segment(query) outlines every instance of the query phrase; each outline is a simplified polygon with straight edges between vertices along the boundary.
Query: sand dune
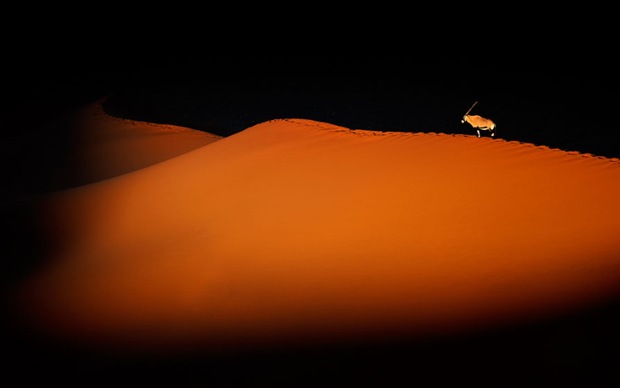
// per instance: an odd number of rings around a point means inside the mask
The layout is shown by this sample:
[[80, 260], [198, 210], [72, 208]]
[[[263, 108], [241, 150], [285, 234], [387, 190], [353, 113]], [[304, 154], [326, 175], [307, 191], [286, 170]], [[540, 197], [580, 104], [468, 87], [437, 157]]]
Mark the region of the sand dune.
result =
[[173, 127], [112, 119], [98, 111], [81, 117], [80, 126], [94, 130], [82, 155], [98, 182], [50, 194], [42, 202], [48, 249], [40, 264], [15, 292], [26, 325], [44, 336], [91, 347], [140, 350], [227, 349], [294, 344], [357, 342], [385, 338], [410, 338], [439, 336], [535, 321], [605, 303], [619, 296], [620, 160], [495, 139], [435, 133], [377, 132], [345, 128], [322, 122], [293, 118], [268, 121], [221, 139]]
[[102, 107], [105, 99], [101, 99], [78, 112], [70, 125], [73, 129], [77, 151], [75, 165], [78, 169], [80, 178], [87, 182], [94, 182], [143, 168], [218, 140], [220, 136], [215, 135], [189, 128], [165, 124], [145, 123], [138, 121], [114, 117], [105, 113]]
[[[176, 125], [147, 123], [110, 116], [103, 111], [103, 99], [49, 118], [41, 124], [19, 130], [14, 130], [13, 137], [6, 138], [0, 172], [3, 182], [0, 194], [2, 203], [17, 203], [28, 197], [43, 195], [50, 191], [54, 191], [96, 182], [143, 168], [219, 140], [220, 136]], [[44, 115], [40, 111], [32, 115]]]

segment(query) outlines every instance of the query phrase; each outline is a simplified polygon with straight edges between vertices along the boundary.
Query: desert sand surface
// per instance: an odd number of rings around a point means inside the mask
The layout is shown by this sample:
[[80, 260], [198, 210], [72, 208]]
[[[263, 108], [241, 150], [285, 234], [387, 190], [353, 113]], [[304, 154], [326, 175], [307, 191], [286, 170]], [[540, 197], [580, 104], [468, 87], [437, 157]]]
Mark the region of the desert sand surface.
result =
[[[3, 189], [2, 195], [4, 336], [8, 368], [25, 383], [142, 384], [242, 386], [263, 384], [328, 386], [364, 383], [380, 386], [470, 383], [499, 385], [608, 380], [615, 378], [620, 278], [620, 155], [606, 115], [591, 121], [591, 112], [614, 106], [591, 81], [577, 92], [561, 76], [547, 83], [547, 73], [536, 76], [536, 90], [528, 74], [510, 71], [500, 77], [486, 67], [472, 72], [467, 66], [449, 76], [452, 62], [433, 73], [397, 79], [342, 81], [342, 74], [376, 68], [347, 63], [330, 77], [313, 78], [300, 83], [262, 75], [258, 84], [237, 75], [255, 69], [244, 58], [224, 81], [220, 76], [178, 78], [185, 72], [176, 70], [166, 86], [158, 83], [162, 74], [144, 72], [140, 81], [148, 86], [139, 92], [90, 89], [87, 98], [74, 102], [74, 93], [40, 88], [41, 100], [33, 104], [34, 96], [12, 104], [8, 137], [2, 157]], [[475, 112], [498, 120], [498, 137], [478, 136], [472, 128], [459, 123], [463, 112], [479, 99]], [[315, 66], [331, 62], [302, 55], [297, 61]], [[268, 69], [287, 69], [291, 62], [265, 61]], [[70, 99], [72, 109], [59, 109], [61, 99]]]
[[162, 124], [153, 124], [147, 125], [141, 122], [113, 117], [105, 113], [102, 106], [105, 98], [77, 112], [73, 122], [69, 125], [74, 128], [76, 147], [79, 151], [74, 164], [82, 169], [77, 171], [77, 177], [83, 182], [94, 182], [117, 176], [161, 162], [218, 140], [222, 137], [201, 131], [179, 126]]

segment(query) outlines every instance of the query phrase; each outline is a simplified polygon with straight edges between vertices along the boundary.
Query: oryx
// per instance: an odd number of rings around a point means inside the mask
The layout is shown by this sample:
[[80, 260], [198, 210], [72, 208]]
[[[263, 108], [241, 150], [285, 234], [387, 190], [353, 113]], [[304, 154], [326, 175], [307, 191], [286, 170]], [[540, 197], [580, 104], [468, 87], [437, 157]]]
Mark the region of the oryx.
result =
[[476, 129], [478, 137], [481, 137], [480, 130], [488, 130], [493, 138], [496, 132], [495, 127], [496, 129], [496, 124], [492, 120], [482, 117], [478, 115], [467, 115], [479, 101], [476, 101], [465, 114], [462, 119], [460, 123], [465, 123], [465, 122], [469, 123], [472, 127]]

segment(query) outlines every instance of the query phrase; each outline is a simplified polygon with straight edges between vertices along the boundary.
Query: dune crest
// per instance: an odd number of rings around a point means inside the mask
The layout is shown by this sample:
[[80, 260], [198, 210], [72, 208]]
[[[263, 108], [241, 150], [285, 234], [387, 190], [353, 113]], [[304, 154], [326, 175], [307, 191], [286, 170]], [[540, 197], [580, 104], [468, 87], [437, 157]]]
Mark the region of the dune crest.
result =
[[[19, 289], [25, 317], [33, 327], [52, 336], [103, 347], [112, 346], [139, 348], [242, 347], [251, 344], [310, 343], [318, 341], [359, 341], [375, 337], [439, 335], [540, 319], [611, 300], [619, 296], [620, 165], [618, 161], [477, 136], [354, 130], [306, 119], [280, 119], [265, 122], [182, 155], [114, 179], [52, 195], [45, 204], [47, 225], [55, 245], [42, 268]], [[108, 125], [97, 120], [92, 126]]]

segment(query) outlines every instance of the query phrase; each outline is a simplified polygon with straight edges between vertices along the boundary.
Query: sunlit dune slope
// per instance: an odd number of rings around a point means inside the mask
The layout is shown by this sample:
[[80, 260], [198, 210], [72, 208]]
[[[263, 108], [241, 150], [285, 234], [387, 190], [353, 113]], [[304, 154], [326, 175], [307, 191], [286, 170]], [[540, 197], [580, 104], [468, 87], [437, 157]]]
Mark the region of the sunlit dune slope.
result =
[[45, 263], [19, 290], [25, 319], [47, 335], [93, 345], [141, 348], [210, 347], [330, 341], [358, 341], [370, 338], [431, 336], [543, 318], [614, 299], [620, 290], [620, 161], [477, 136], [353, 130], [310, 120], [286, 119], [265, 122], [190, 152], [135, 172], [51, 195], [45, 203], [50, 250]]

